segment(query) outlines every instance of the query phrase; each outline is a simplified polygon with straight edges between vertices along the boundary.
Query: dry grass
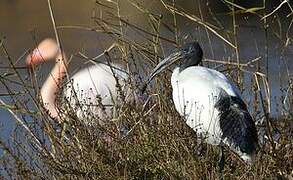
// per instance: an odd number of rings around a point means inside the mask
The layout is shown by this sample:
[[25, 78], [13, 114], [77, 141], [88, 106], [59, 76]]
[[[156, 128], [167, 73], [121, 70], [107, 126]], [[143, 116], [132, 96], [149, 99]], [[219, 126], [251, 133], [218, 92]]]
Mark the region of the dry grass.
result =
[[[15, 65], [20, 59], [22, 62], [26, 53], [17, 60], [12, 59], [6, 49], [4, 39], [0, 42], [1, 52], [10, 64], [9, 70], [0, 76], [0, 83], [7, 92], [1, 96], [9, 96], [9, 101], [0, 100], [0, 107], [12, 114], [16, 122], [14, 133], [7, 140], [0, 136], [0, 171], [3, 178], [36, 179], [78, 179], [82, 178], [89, 179], [220, 179], [223, 175], [224, 179], [293, 179], [293, 130], [292, 109], [288, 108], [293, 101], [291, 72], [287, 62], [284, 69], [287, 73], [286, 78], [280, 75], [283, 83], [280, 87], [281, 95], [278, 99], [272, 98], [270, 82], [268, 76], [268, 42], [265, 43], [265, 53], [251, 60], [242, 62], [237, 19], [244, 13], [249, 13], [261, 20], [266, 38], [277, 33], [272, 29], [267, 28], [268, 22], [275, 12], [287, 5], [291, 12], [287, 18], [291, 22], [279, 40], [283, 46], [284, 51], [292, 46], [292, 38], [289, 32], [292, 24], [292, 9], [289, 3], [284, 1], [276, 9], [269, 12], [265, 6], [245, 8], [230, 1], [224, 1], [230, 10], [232, 22], [232, 26], [227, 29], [219, 22], [211, 7], [207, 7], [209, 14], [214, 19], [213, 23], [205, 21], [202, 10], [197, 15], [183, 9], [173, 1], [165, 1], [156, 2], [163, 10], [164, 15], [172, 17], [166, 19], [152, 11], [137, 1], [130, 0], [123, 2], [128, 4], [138, 13], [144, 15], [147, 25], [143, 27], [130, 21], [121, 8], [119, 1], [96, 1], [96, 12], [94, 17], [95, 27], [67, 26], [55, 25], [52, 8], [50, 8], [55, 30], [71, 28], [107, 34], [114, 43], [105, 53], [92, 58], [79, 51], [73, 57], [85, 58], [89, 63], [97, 62], [103, 57], [108, 60], [118, 60], [129, 67], [131, 89], [135, 94], [143, 79], [141, 74], [148, 74], [150, 70], [165, 54], [164, 49], [166, 45], [174, 47], [182, 43], [181, 27], [177, 24], [182, 17], [189, 23], [193, 23], [205, 33], [207, 45], [212, 51], [211, 58], [206, 57], [206, 64], [219, 67], [238, 84], [242, 91], [250, 96], [248, 104], [257, 123], [260, 139], [260, 145], [255, 164], [251, 166], [246, 165], [237, 157], [226, 148], [227, 160], [223, 174], [220, 174], [217, 165], [219, 149], [202, 142], [178, 114], [172, 104], [171, 88], [169, 80], [169, 73], [160, 76], [147, 92], [148, 96], [134, 102], [114, 106], [115, 111], [112, 118], [105, 119], [103, 124], [97, 122], [98, 117], [94, 117], [89, 114], [88, 119], [96, 123], [88, 125], [76, 117], [71, 107], [65, 106], [60, 106], [60, 111], [64, 113], [59, 123], [48, 115], [38, 97], [39, 92], [38, 71], [28, 74], [25, 79], [20, 72], [22, 68]], [[214, 57], [212, 43], [216, 36], [231, 55], [227, 60]], [[272, 101], [276, 101], [279, 114], [284, 114], [276, 119], [271, 118], [271, 107]], [[126, 134], [120, 130], [122, 126], [126, 126], [130, 129]], [[203, 7], [204, 3], [200, 1], [192, 2], [198, 7]], [[3, 122], [1, 129], [6, 128]], [[125, 92], [120, 92], [123, 98]], [[249, 85], [243, 81], [250, 81]]]

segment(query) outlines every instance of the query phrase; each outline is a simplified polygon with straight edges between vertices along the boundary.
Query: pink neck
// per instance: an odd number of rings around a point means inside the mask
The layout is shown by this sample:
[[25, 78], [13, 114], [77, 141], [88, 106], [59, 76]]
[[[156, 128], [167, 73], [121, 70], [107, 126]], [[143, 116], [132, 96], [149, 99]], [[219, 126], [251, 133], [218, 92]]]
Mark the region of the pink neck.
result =
[[56, 117], [58, 116], [58, 112], [55, 104], [56, 99], [56, 95], [59, 90], [60, 86], [62, 80], [66, 74], [66, 57], [62, 58], [62, 54], [60, 53], [59, 53], [56, 58], [56, 63], [45, 82], [42, 87], [41, 90], [41, 97], [43, 101], [45, 107], [49, 112], [51, 116], [55, 118]]

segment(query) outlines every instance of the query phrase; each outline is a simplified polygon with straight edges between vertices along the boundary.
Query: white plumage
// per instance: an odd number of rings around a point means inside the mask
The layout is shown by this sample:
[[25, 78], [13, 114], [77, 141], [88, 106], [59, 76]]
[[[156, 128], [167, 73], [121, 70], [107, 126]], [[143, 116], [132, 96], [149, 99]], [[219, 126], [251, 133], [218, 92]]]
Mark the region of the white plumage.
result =
[[[26, 62], [29, 67], [32, 67], [46, 61], [55, 60], [56, 63], [42, 87], [40, 92], [40, 96], [44, 107], [52, 117], [60, 120], [61, 115], [60, 111], [62, 106], [70, 106], [73, 110], [68, 113], [75, 112], [80, 119], [84, 119], [89, 115], [97, 115], [97, 118], [103, 118], [104, 115], [112, 117], [112, 107], [120, 99], [120, 92], [126, 96], [129, 95], [128, 90], [125, 83], [128, 78], [128, 74], [124, 71], [122, 67], [112, 63], [106, 65], [99, 63], [85, 68], [79, 71], [71, 77], [69, 77], [70, 81], [65, 83], [62, 83], [67, 71], [67, 60], [65, 54], [60, 52], [60, 50], [56, 42], [52, 39], [44, 39], [38, 46], [29, 56], [27, 56]], [[121, 91], [118, 91], [119, 87]]]
[[118, 104], [121, 97], [120, 96], [118, 90], [118, 86], [121, 87], [121, 93], [126, 93], [127, 91], [126, 82], [128, 78], [128, 74], [118, 65], [111, 64], [111, 67], [107, 65], [99, 63], [85, 68], [79, 71], [70, 78], [70, 82], [68, 82], [63, 91], [63, 96], [65, 96], [67, 101], [70, 102], [71, 107], [75, 109], [78, 117], [81, 118], [89, 114], [98, 115], [100, 118], [104, 115], [109, 115], [111, 118], [112, 112], [112, 108], [114, 104]]
[[218, 100], [220, 94], [222, 90], [226, 91], [229, 95], [234, 96], [239, 96], [237, 90], [225, 76], [217, 71], [207, 68], [199, 66], [193, 66], [179, 72], [179, 67], [175, 68], [172, 74], [171, 81], [172, 86], [173, 90], [173, 99], [176, 109], [181, 115], [185, 117], [187, 124], [192, 128], [199, 133], [204, 133], [208, 132], [206, 139], [208, 143], [217, 145], [220, 144], [222, 134], [219, 123], [218, 119], [219, 111], [214, 107]]
[[[215, 145], [219, 145], [226, 142], [227, 140], [222, 138], [223, 134], [222, 130], [220, 126], [220, 122], [219, 118], [220, 114], [219, 109], [215, 108], [216, 105], [220, 98], [222, 92], [224, 91], [230, 96], [241, 98], [239, 91], [232, 82], [227, 79], [223, 74], [219, 72], [205, 67], [199, 66], [192, 66], [180, 72], [179, 67], [175, 68], [172, 74], [171, 81], [173, 92], [173, 99], [175, 106], [176, 110], [185, 118], [187, 125], [191, 127], [195, 131], [203, 137], [210, 144]], [[233, 148], [234, 151], [237, 151], [241, 158], [250, 163], [253, 157], [246, 153], [242, 153], [237, 149]]]
[[201, 48], [197, 42], [195, 42], [184, 45], [180, 51], [173, 53], [158, 64], [152, 73], [147, 83], [155, 76], [172, 64], [179, 60], [180, 63], [174, 70], [172, 74], [171, 81], [173, 92], [173, 99], [176, 110], [184, 117], [188, 126], [205, 138], [206, 142], [213, 145], [222, 145], [226, 144], [229, 148], [239, 155], [246, 163], [251, 163], [253, 160], [257, 145], [257, 134], [254, 122], [247, 109], [246, 105], [241, 98], [239, 91], [233, 83], [227, 79], [225, 75], [215, 70], [204, 67], [198, 66], [202, 60], [203, 53]]

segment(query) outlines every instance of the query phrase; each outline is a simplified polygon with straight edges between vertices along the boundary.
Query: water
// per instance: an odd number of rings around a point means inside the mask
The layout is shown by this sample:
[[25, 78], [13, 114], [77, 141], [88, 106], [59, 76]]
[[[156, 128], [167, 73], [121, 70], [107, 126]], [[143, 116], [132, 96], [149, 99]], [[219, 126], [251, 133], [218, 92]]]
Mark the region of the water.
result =
[[[272, 18], [269, 27], [267, 37], [264, 31], [263, 22], [253, 15], [245, 14], [237, 16], [238, 34], [237, 38], [240, 51], [240, 59], [243, 63], [261, 56], [261, 71], [266, 73], [265, 46], [267, 41], [268, 49], [269, 81], [271, 88], [271, 93], [272, 97], [280, 95], [280, 83], [286, 83], [288, 77], [285, 70], [285, 62], [292, 58], [292, 44], [284, 49], [284, 43], [286, 39], [285, 35], [290, 37], [293, 31], [289, 27], [289, 20], [284, 17], [289, 13], [288, 8], [284, 7], [281, 11], [277, 13], [279, 19]], [[14, 61], [20, 57], [24, 52], [35, 45], [35, 43], [46, 37], [54, 37], [53, 30], [46, 1], [29, 0], [23, 1], [16, 1], [2, 0], [0, 3], [0, 37], [5, 37], [5, 45], [9, 54]], [[212, 33], [208, 31], [209, 37], [204, 28], [198, 28], [197, 24], [185, 18], [178, 16], [179, 38], [190, 40], [196, 38], [201, 42], [205, 53], [205, 57], [211, 59], [224, 60], [229, 59], [236, 60], [235, 52], [225, 43]], [[90, 57], [94, 56], [111, 45], [112, 41], [104, 35], [90, 31], [73, 29], [64, 29], [59, 31], [62, 42], [67, 54], [75, 53], [81, 50]], [[57, 25], [76, 25], [88, 27], [95, 27], [95, 22], [91, 19], [93, 12], [98, 12], [94, 1], [78, 1], [73, 3], [69, 0], [55, 1], [52, 3]], [[151, 30], [145, 15], [127, 3], [121, 3], [121, 16], [138, 26]], [[202, 11], [202, 15], [205, 20], [214, 24], [217, 24], [210, 15], [206, 3], [199, 1], [190, 2], [188, 3], [178, 2], [186, 11], [194, 14], [200, 17], [198, 9], [200, 5]], [[227, 29], [231, 29], [232, 21], [232, 17], [227, 15], [227, 7], [221, 3], [210, 3], [216, 16], [222, 25]], [[154, 1], [150, 1], [146, 2], [142, 1], [143, 6], [156, 14], [162, 14], [165, 23], [172, 22], [172, 15]], [[43, 81], [50, 70], [52, 64], [41, 66], [41, 82]], [[70, 72], [75, 72], [80, 65], [80, 59], [74, 58], [70, 68]], [[163, 25], [161, 29], [163, 37], [172, 38], [173, 34], [168, 30]], [[174, 47], [168, 43], [161, 41], [166, 55]], [[7, 60], [1, 53], [0, 60], [0, 67], [5, 67], [9, 65]], [[249, 1], [245, 4], [241, 4], [245, 7], [260, 6], [262, 4], [253, 4]], [[141, 33], [133, 33], [136, 39], [140, 39], [145, 40]], [[278, 4], [270, 2], [267, 5], [268, 11]], [[24, 66], [24, 59], [19, 59], [21, 60], [15, 65], [20, 66]], [[7, 93], [5, 89], [0, 86], [0, 93]], [[4, 73], [9, 70], [1, 68], [0, 72]], [[28, 72], [24, 70], [20, 72], [24, 75]], [[288, 63], [289, 69], [291, 69], [291, 63]], [[233, 37], [229, 40], [233, 43]], [[1, 115], [3, 118], [4, 114], [2, 111]], [[126, 29], [125, 32], [132, 31]], [[274, 103], [272, 109], [275, 109]]]

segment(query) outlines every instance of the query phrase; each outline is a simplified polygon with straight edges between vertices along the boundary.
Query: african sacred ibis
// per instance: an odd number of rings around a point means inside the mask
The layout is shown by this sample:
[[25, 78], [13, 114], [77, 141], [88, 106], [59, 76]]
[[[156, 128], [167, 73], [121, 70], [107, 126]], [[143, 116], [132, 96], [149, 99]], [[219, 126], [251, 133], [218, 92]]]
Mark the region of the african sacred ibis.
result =
[[[82, 118], [88, 111], [100, 116], [106, 112], [106, 114], [110, 114], [115, 100], [117, 100], [120, 92], [117, 92], [117, 82], [122, 88], [126, 88], [125, 83], [129, 75], [119, 66], [115, 64], [106, 65], [99, 63], [89, 67], [87, 67], [79, 71], [69, 78], [70, 83], [67, 83], [66, 87], [62, 87], [62, 81], [66, 74], [66, 68], [67, 60], [64, 54], [62, 54], [56, 42], [51, 39], [44, 39], [38, 46], [29, 56], [27, 56], [26, 62], [29, 67], [34, 66], [46, 61], [55, 60], [56, 63], [46, 80], [41, 89], [40, 94], [44, 107], [50, 114], [53, 118], [57, 118], [60, 115], [56, 100], [56, 95], [62, 88], [63, 92], [63, 95], [67, 100], [72, 108], [76, 110], [77, 117]], [[97, 96], [101, 99], [99, 103]], [[100, 102], [104, 106], [100, 107]]]
[[173, 92], [173, 100], [177, 111], [186, 118], [186, 123], [196, 132], [205, 136], [208, 143], [214, 145], [226, 145], [233, 151], [241, 157], [245, 162], [250, 163], [253, 161], [258, 142], [257, 131], [253, 120], [247, 109], [246, 105], [242, 99], [239, 91], [233, 83], [227, 79], [225, 75], [215, 70], [206, 67], [198, 66], [202, 61], [203, 53], [200, 46], [197, 42], [193, 42], [184, 45], [179, 51], [173, 53], [158, 64], [152, 72], [146, 84], [152, 80], [155, 76], [172, 64], [179, 60], [179, 64], [173, 71], [171, 81]]

